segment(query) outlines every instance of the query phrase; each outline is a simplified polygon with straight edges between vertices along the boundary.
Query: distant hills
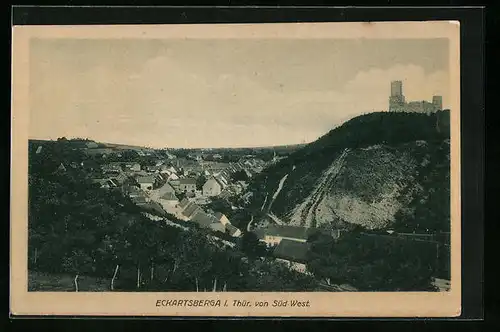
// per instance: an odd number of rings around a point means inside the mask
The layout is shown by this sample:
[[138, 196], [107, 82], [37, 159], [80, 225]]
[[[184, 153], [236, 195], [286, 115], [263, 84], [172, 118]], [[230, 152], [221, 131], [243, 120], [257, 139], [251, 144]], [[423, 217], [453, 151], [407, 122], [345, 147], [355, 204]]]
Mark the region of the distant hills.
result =
[[355, 225], [370, 229], [398, 227], [402, 230], [437, 231], [447, 231], [449, 227], [449, 196], [450, 192], [449, 147], [450, 127], [449, 110], [431, 114], [378, 112], [359, 116], [332, 130], [317, 140], [292, 153], [289, 157], [267, 168], [251, 182], [248, 190], [253, 194], [248, 207], [264, 214], [269, 214], [287, 224], [323, 227], [351, 227]]
[[[224, 151], [233, 150], [237, 151], [244, 150], [274, 150], [278, 152], [286, 152], [290, 150], [296, 150], [303, 147], [308, 144], [299, 144], [281, 145], [273, 146], [251, 147], [239, 147], [233, 148], [229, 147], [225, 148], [179, 148], [173, 147], [155, 148], [151, 148], [144, 146], [132, 145], [116, 143], [99, 142], [91, 139], [84, 140], [82, 139], [68, 139], [68, 141], [83, 141], [94, 142], [105, 148], [125, 150], [140, 150], [149, 149], [160, 150], [164, 149], [179, 150], [189, 150], [198, 151], [203, 150]], [[54, 140], [30, 139], [29, 141], [33, 143], [38, 143], [42, 144], [44, 143], [53, 141]]]

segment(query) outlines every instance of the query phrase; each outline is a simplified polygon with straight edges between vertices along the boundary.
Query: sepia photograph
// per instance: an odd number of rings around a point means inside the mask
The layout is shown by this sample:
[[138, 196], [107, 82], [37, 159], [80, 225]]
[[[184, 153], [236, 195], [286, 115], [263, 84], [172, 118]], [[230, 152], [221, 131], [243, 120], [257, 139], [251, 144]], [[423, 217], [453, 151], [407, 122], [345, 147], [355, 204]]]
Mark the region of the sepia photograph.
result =
[[[106, 292], [106, 296], [130, 296], [128, 302], [141, 302], [139, 296], [148, 296], [148, 314], [194, 311], [207, 313], [233, 309], [241, 315], [264, 315], [268, 312], [302, 310], [302, 315], [333, 310], [325, 299], [353, 295], [358, 302], [371, 295], [410, 296], [398, 304], [403, 307], [419, 302], [417, 295], [440, 296], [441, 301], [452, 301], [457, 315], [460, 311], [460, 232], [458, 184], [459, 138], [458, 25], [451, 22], [388, 23], [274, 24], [201, 26], [55, 27], [19, 27], [18, 40], [24, 51], [17, 61], [23, 76], [14, 76], [14, 89], [23, 90], [13, 111], [13, 164], [21, 163], [13, 176], [21, 177], [14, 201], [20, 211], [11, 235], [19, 246], [15, 260], [20, 272], [11, 274], [25, 296], [75, 296]], [[313, 305], [315, 295], [322, 296], [322, 304]]]

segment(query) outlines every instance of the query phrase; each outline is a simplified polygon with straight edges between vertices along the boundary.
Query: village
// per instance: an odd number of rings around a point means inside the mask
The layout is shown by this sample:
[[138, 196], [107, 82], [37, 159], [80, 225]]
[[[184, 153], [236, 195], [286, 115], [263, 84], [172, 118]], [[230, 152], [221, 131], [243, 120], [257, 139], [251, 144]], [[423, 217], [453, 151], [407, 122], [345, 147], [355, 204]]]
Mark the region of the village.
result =
[[[234, 246], [237, 240], [245, 233], [252, 233], [259, 242], [265, 244], [275, 260], [285, 264], [291, 269], [304, 274], [310, 274], [307, 270], [307, 254], [311, 246], [307, 241], [309, 237], [317, 229], [295, 226], [290, 226], [272, 222], [262, 227], [252, 227], [253, 217], [245, 223], [246, 227], [239, 229], [223, 211], [217, 211], [210, 208], [210, 203], [216, 200], [222, 200], [230, 205], [232, 210], [243, 209], [233, 204], [232, 198], [244, 196], [249, 180], [268, 166], [278, 161], [282, 158], [275, 155], [267, 162], [253, 155], [245, 155], [233, 162], [224, 162], [221, 155], [211, 150], [187, 153], [183, 156], [176, 156], [175, 152], [166, 150], [161, 152], [153, 149], [134, 149], [133, 153], [138, 157], [136, 161], [121, 161], [132, 150], [103, 147], [93, 141], [86, 141], [76, 147], [82, 149], [89, 158], [79, 164], [73, 163], [69, 165], [60, 164], [57, 171], [64, 171], [69, 167], [84, 167], [91, 176], [93, 183], [105, 190], [116, 190], [127, 196], [137, 205], [151, 212], [146, 214], [149, 218], [187, 229], [183, 226], [195, 225], [210, 232], [212, 238], [222, 241], [225, 245]], [[339, 287], [323, 283], [324, 290], [335, 291]], [[184, 222], [185, 225], [173, 223], [168, 218]], [[355, 290], [344, 284], [343, 291]], [[42, 153], [42, 145], [36, 150], [36, 154]]]

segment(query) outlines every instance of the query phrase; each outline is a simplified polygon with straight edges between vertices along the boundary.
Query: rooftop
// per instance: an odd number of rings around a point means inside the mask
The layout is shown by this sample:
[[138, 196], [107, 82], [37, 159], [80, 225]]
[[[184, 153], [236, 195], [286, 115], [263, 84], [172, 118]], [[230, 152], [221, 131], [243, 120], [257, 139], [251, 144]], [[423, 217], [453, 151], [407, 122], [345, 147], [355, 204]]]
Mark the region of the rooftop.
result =
[[190, 202], [190, 200], [186, 198], [183, 198], [180, 203], [180, 207], [183, 208], [185, 208]]
[[266, 235], [269, 236], [277, 236], [287, 238], [292, 238], [306, 240], [310, 237], [309, 236], [320, 231], [315, 228], [310, 228], [294, 226], [278, 226], [272, 225], [274, 226], [269, 226], [265, 228], [256, 229], [254, 232], [259, 239], [263, 239]]
[[174, 193], [170, 192], [165, 193], [162, 197], [161, 195], [161, 199], [169, 201], [176, 201], [178, 200]]
[[224, 227], [226, 227], [226, 231], [231, 235], [234, 235], [238, 230], [239, 232], [239, 229], [233, 225], [232, 224], [228, 224]]
[[138, 177], [137, 180], [138, 183], [154, 183], [155, 181], [155, 177], [153, 176], [140, 176], [142, 177]]
[[183, 215], [189, 218], [190, 218], [194, 217], [197, 212], [201, 211], [201, 208], [194, 203], [190, 202], [182, 212]]
[[215, 219], [215, 217], [208, 214], [204, 212], [200, 212], [195, 214], [191, 220], [191, 221], [196, 222], [199, 226], [204, 227], [208, 227], [212, 224], [215, 223], [219, 223], [217, 219]]
[[159, 194], [161, 195], [168, 192], [175, 192], [175, 190], [170, 183], [166, 182], [163, 186], [158, 189]]
[[184, 179], [180, 179], [179, 182], [182, 186], [182, 184], [187, 185], [196, 185], [196, 179], [192, 178], [182, 178]]
[[307, 262], [307, 256], [310, 246], [310, 244], [302, 242], [299, 242], [291, 240], [283, 239], [273, 251], [273, 255], [277, 258], [279, 258], [295, 262], [302, 263]]
[[146, 204], [147, 202], [146, 198], [142, 196], [136, 196], [138, 197], [133, 197], [132, 200], [134, 203], [139, 204]]

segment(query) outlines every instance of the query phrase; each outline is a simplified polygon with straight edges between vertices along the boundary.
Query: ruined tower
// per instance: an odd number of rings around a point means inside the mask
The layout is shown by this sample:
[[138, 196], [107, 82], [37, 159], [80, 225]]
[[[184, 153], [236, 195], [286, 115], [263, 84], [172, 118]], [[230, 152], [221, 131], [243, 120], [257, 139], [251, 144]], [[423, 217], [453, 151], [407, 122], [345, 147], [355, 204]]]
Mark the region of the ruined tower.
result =
[[405, 102], [405, 98], [403, 94], [402, 81], [392, 81], [391, 84], [391, 94], [389, 98], [389, 111], [394, 112], [400, 111], [404, 111]]
[[441, 110], [442, 110], [442, 96], [441, 96], [435, 95], [437, 96], [433, 96], [432, 100], [432, 104], [434, 105], [436, 111]]

